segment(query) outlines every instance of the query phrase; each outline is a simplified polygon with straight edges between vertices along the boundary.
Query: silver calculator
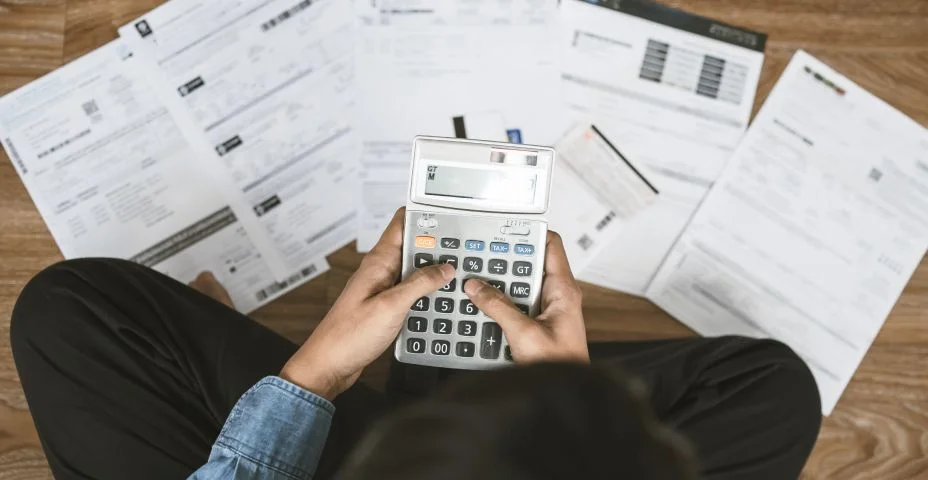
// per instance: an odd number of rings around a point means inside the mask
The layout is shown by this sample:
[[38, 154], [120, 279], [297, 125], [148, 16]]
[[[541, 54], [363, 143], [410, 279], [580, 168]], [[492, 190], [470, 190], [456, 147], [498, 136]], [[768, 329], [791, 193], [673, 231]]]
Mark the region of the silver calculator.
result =
[[556, 155], [552, 148], [495, 142], [420, 136], [414, 140], [405, 222], [402, 275], [404, 280], [417, 269], [439, 263], [453, 264], [457, 272], [453, 280], [435, 293], [418, 299], [411, 307], [395, 345], [395, 357], [402, 362], [420, 365], [462, 369], [485, 369], [504, 365], [512, 361], [511, 351], [499, 325], [479, 311], [463, 291], [463, 282], [470, 278], [479, 278], [505, 293], [526, 314], [533, 317], [539, 313], [547, 228], [547, 213], [551, 179]]

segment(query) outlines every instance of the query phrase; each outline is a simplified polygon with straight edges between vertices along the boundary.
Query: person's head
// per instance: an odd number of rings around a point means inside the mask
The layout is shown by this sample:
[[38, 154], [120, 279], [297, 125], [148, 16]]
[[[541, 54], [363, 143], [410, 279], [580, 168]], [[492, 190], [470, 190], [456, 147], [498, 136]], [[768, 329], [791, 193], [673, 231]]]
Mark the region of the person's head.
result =
[[659, 423], [645, 401], [642, 390], [633, 381], [588, 366], [557, 364], [545, 364], [466, 375], [449, 384], [439, 395], [395, 413], [379, 423], [348, 459], [338, 478], [342, 480], [434, 480], [623, 479], [689, 479], [695, 477], [688, 446], [681, 438]]

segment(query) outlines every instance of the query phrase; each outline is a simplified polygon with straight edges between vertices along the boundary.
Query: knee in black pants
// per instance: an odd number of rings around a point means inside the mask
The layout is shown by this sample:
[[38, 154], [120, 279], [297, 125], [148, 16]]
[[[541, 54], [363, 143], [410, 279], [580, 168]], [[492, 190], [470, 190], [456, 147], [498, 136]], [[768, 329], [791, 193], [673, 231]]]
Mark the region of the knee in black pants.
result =
[[815, 379], [807, 364], [788, 345], [773, 339], [744, 339], [752, 353], [763, 358], [763, 368], [768, 371], [763, 377], [766, 389], [777, 400], [773, 403], [775, 411], [771, 414], [790, 419], [793, 425], [797, 443], [811, 445], [815, 443], [821, 425], [822, 411], [820, 396]]

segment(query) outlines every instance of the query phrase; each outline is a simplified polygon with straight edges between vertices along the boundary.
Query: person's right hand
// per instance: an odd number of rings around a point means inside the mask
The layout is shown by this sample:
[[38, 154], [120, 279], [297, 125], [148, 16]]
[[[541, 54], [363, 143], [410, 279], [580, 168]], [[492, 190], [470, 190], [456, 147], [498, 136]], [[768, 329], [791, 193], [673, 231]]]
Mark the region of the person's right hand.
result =
[[542, 313], [533, 320], [519, 311], [504, 293], [480, 280], [470, 279], [465, 282], [464, 291], [475, 305], [489, 317], [498, 323], [507, 337], [515, 363], [529, 363], [547, 361], [568, 361], [589, 363], [589, 356], [581, 305], [582, 295], [579, 287], [571, 272], [561, 238], [557, 233], [549, 231], [547, 236], [543, 283], [541, 294]]

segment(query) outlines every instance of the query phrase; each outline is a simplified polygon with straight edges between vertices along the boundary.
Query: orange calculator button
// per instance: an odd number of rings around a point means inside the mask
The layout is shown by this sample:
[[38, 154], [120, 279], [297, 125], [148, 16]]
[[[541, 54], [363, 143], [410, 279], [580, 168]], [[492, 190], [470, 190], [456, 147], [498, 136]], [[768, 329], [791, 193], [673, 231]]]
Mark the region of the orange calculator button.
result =
[[418, 248], [435, 248], [436, 244], [436, 238], [429, 236], [416, 236], [415, 241], [415, 246]]

